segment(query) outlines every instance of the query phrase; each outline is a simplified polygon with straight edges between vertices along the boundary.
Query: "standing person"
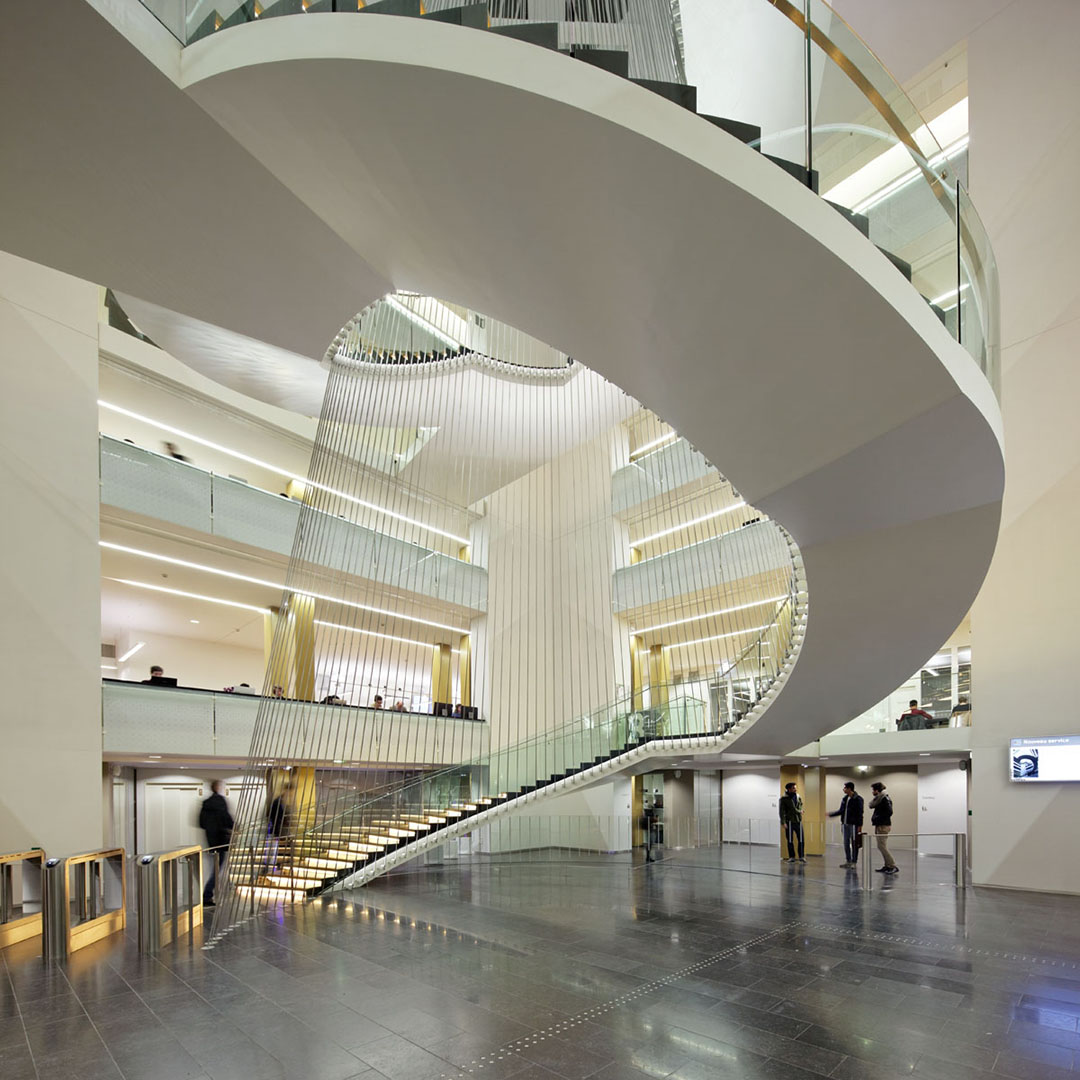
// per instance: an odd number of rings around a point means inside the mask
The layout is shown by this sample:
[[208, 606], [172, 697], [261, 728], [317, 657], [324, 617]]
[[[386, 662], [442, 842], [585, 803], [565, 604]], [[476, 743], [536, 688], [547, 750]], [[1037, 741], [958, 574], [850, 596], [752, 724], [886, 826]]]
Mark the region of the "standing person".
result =
[[843, 785], [843, 797], [839, 809], [829, 813], [828, 817], [840, 817], [846, 860], [842, 867], [852, 868], [857, 866], [858, 852], [861, 845], [860, 840], [864, 818], [864, 799], [857, 793], [853, 782], [849, 781]]
[[934, 717], [919, 707], [917, 699], [912, 699], [906, 712], [902, 714], [897, 723], [898, 730], [904, 731], [911, 730], [921, 730], [932, 728], [936, 722]]
[[652, 851], [655, 837], [655, 825], [656, 813], [653, 805], [645, 806], [639, 824], [643, 831], [646, 862], [657, 861]]
[[[794, 781], [785, 785], [785, 794], [779, 799], [779, 811], [780, 821], [784, 830], [787, 844], [788, 858], [784, 861], [805, 863], [805, 848], [803, 826], [803, 802], [797, 791], [797, 786]], [[798, 855], [796, 857], [796, 838]]]
[[876, 871], [890, 875], [897, 874], [899, 870], [887, 846], [888, 835], [891, 831], [893, 807], [884, 783], [876, 782], [871, 785], [873, 794], [869, 804], [873, 812], [871, 822], [875, 829], [877, 847], [885, 863]]
[[223, 780], [214, 780], [211, 785], [211, 794], [203, 803], [200, 811], [199, 824], [205, 833], [212, 860], [212, 867], [210, 875], [204, 885], [203, 896], [203, 907], [215, 907], [214, 894], [217, 876], [224, 867], [234, 822], [226, 800], [227, 788]]
[[287, 835], [289, 826], [288, 799], [291, 788], [291, 783], [286, 783], [283, 789], [271, 801], [267, 814], [267, 843], [264, 867], [268, 870], [276, 870], [280, 843], [282, 835]]

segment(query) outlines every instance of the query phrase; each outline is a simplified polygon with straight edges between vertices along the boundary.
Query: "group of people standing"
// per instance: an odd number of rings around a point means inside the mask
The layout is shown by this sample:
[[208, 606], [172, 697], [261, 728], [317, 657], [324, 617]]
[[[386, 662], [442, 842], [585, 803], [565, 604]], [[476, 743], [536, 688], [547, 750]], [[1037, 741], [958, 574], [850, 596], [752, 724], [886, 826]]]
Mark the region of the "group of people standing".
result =
[[[843, 868], [850, 869], [857, 867], [858, 854], [862, 844], [865, 810], [863, 797], [857, 793], [854, 783], [848, 780], [844, 785], [840, 808], [829, 813], [828, 817], [839, 817], [842, 828], [845, 853]], [[781, 861], [805, 863], [805, 839], [803, 827], [803, 802], [796, 782], [788, 782], [779, 801], [779, 815], [785, 838], [788, 855]], [[872, 796], [869, 803], [877, 848], [884, 862], [877, 872], [892, 876], [898, 873], [899, 869], [888, 847], [888, 837], [891, 832], [893, 811], [892, 802], [883, 783], [876, 782], [871, 785]]]

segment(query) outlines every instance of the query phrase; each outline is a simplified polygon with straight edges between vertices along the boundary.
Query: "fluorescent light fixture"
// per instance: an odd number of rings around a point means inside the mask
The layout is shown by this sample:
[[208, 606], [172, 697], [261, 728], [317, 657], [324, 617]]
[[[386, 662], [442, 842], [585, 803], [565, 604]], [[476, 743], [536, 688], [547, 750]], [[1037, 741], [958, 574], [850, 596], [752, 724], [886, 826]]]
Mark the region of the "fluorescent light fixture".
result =
[[123, 663], [138, 652], [145, 646], [146, 642], [138, 642], [118, 658], [118, 663]]
[[921, 752], [920, 751], [919, 756], [930, 756], [930, 752]]
[[780, 596], [738, 605], [724, 609], [704, 613], [675, 620], [643, 629], [635, 629], [631, 632], [637, 634], [646, 634], [691, 622], [724, 615], [765, 605], [783, 602], [788, 597]]
[[298, 475], [291, 471], [253, 457], [153, 419], [99, 399], [97, 403], [100, 407], [143, 423], [226, 455], [267, 470], [287, 479], [302, 483], [370, 510], [453, 540], [463, 545], [470, 543], [468, 539], [408, 517], [399, 513]]
[[932, 305], [940, 305], [943, 301], [950, 300], [956, 297], [958, 293], [962, 293], [970, 288], [970, 282], [966, 282], [960, 285], [959, 289], [951, 289], [937, 297], [934, 298], [929, 301]]
[[191, 619], [190, 618], [189, 623], [196, 625], [200, 624], [200, 620], [196, 619]]
[[[462, 348], [466, 342], [457, 339], [441, 329], [435, 324], [422, 316], [392, 295], [388, 295], [384, 300], [392, 309], [403, 315], [415, 324], [455, 348]], [[447, 309], [448, 314], [454, 314]], [[454, 316], [460, 321], [460, 317]]]
[[265, 608], [201, 594], [197, 594], [138, 581], [108, 577], [107, 580], [130, 586], [182, 597], [251, 611], [263, 614], [269, 614], [269, 610]]
[[[282, 583], [257, 578], [189, 561], [105, 541], [99, 541], [100, 547], [161, 562], [252, 584], [284, 591], [286, 586]], [[371, 606], [304, 590], [297, 590], [296, 594], [389, 617], [401, 619], [461, 634], [470, 634], [469, 630]], [[198, 619], [190, 622], [198, 623]]]
[[[429, 648], [436, 643], [420, 641], [387, 634], [366, 629], [338, 624], [316, 619], [314, 621], [315, 625], [341, 630], [352, 633], [376, 637], [387, 640]], [[451, 653], [458, 653], [459, 650], [451, 649]]]
[[676, 525], [658, 532], [640, 540], [630, 542], [632, 546], [639, 547], [676, 532], [684, 530], [693, 526], [719, 517], [743, 508], [748, 504], [743, 500], [739, 500], [734, 504], [694, 519]]
[[660, 448], [663, 445], [679, 437], [677, 431], [671, 431], [666, 434], [659, 437], [637, 448], [630, 456], [629, 461], [633, 462], [644, 456], [647, 456], [652, 450]]
[[102, 670], [117, 670], [117, 666], [115, 665], [101, 664], [100, 666]]
[[761, 626], [743, 629], [681, 643], [674, 643], [668, 646], [669, 649], [674, 649], [687, 647], [740, 636], [765, 630], [772, 624], [765, 624]]

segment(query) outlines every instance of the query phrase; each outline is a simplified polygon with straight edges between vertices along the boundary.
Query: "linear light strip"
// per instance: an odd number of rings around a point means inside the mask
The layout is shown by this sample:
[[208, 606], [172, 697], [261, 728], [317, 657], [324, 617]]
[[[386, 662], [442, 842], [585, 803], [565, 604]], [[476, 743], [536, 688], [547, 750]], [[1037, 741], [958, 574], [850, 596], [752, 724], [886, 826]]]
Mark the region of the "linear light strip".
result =
[[100, 399], [97, 404], [105, 409], [141, 422], [234, 458], [267, 470], [287, 479], [296, 481], [407, 524], [435, 533], [464, 545], [470, 543], [468, 539], [349, 494], [314, 481], [293, 472], [164, 423]]
[[747, 505], [744, 500], [740, 500], [729, 506], [689, 521], [683, 522], [636, 541], [631, 541], [631, 546], [639, 547], [661, 538], [686, 529], [698, 524], [708, 521], [743, 508]]
[[650, 454], [653, 450], [658, 449], [664, 444], [673, 440], [677, 440], [679, 436], [676, 431], [671, 431], [666, 434], [636, 449], [630, 456], [629, 461], [633, 463]]
[[[317, 619], [313, 620], [316, 625], [357, 634], [371, 636], [387, 640], [429, 648], [438, 643], [419, 641], [357, 627], [348, 626]], [[458, 654], [459, 650], [451, 649], [451, 654]]]
[[145, 646], [146, 642], [138, 642], [118, 658], [118, 663], [122, 663], [128, 660]]
[[262, 614], [270, 614], [269, 609], [228, 600], [222, 598], [203, 595], [137, 581], [112, 577], [108, 577], [105, 579], [130, 586], [201, 601], [248, 610]]
[[695, 621], [721, 616], [773, 603], [780, 603], [787, 599], [785, 595], [742, 604], [719, 610], [690, 616], [644, 629], [635, 629], [631, 633], [640, 634], [646, 634]]
[[960, 285], [959, 289], [951, 289], [937, 297], [929, 301], [931, 305], [938, 305], [943, 301], [952, 299], [958, 295], [958, 293], [962, 293], [970, 288], [970, 282], [966, 282]]
[[748, 628], [686, 642], [674, 643], [668, 646], [669, 649], [683, 648], [724, 639], [741, 636], [762, 631], [769, 628], [772, 624], [771, 623], [760, 626]]
[[393, 296], [389, 294], [384, 300], [391, 308], [404, 316], [422, 329], [432, 334], [448, 344], [456, 348], [462, 348], [465, 343], [455, 338]]
[[[282, 583], [265, 580], [180, 559], [100, 540], [98, 545], [107, 549], [134, 555], [231, 579], [284, 591], [286, 586]], [[412, 616], [305, 590], [297, 590], [296, 594], [389, 617], [401, 619], [462, 634], [470, 634], [470, 630]]]

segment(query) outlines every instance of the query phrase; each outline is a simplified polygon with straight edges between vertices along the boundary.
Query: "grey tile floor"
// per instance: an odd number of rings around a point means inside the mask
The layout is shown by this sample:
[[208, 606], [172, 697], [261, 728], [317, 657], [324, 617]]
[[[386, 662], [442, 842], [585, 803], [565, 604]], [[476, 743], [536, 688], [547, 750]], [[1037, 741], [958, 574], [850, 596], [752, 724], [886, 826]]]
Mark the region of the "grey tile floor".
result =
[[786, 1078], [969, 1080], [978, 1077], [1052, 1080], [1080, 1073], [1080, 899], [891, 881], [868, 897], [821, 862], [753, 874], [725, 868], [702, 851], [646, 866], [586, 859], [413, 872], [399, 875], [340, 898], [268, 913], [208, 952], [187, 939], [156, 957], [140, 956], [130, 935], [82, 951], [63, 964], [43, 965], [37, 940], [0, 953], [0, 1079], [179, 1080], [381, 1080], [448, 1080], [469, 1076], [520, 1080]]

